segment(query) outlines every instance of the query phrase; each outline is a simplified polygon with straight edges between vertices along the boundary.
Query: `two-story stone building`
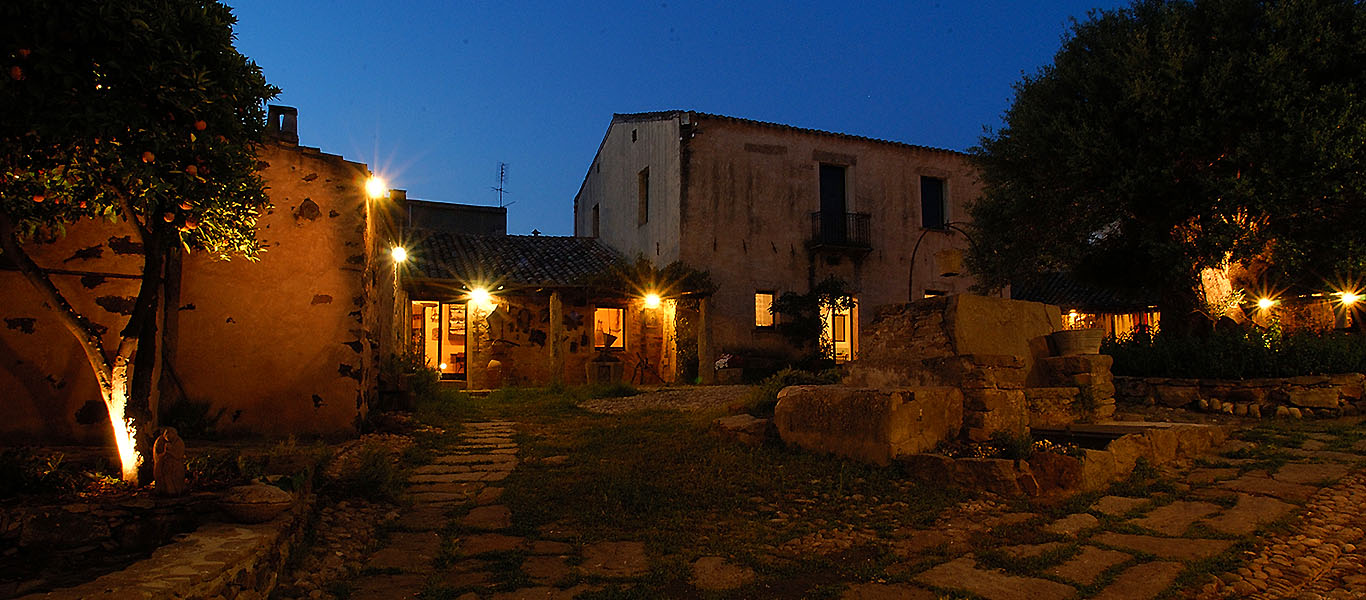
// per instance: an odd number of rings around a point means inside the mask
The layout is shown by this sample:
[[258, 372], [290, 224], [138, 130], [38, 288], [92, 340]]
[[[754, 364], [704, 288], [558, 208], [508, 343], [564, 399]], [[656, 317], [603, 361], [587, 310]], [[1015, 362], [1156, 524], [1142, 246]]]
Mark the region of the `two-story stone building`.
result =
[[979, 183], [966, 155], [960, 152], [731, 117], [687, 111], [615, 114], [575, 199], [575, 234], [598, 239], [627, 256], [643, 255], [658, 264], [678, 261], [709, 271], [719, 288], [711, 299], [710, 329], [717, 351], [785, 347], [768, 307], [785, 292], [803, 293], [830, 275], [848, 283], [861, 309], [826, 315], [825, 334], [840, 361], [857, 358], [860, 324], [870, 320], [874, 306], [966, 291], [973, 281], [963, 273], [962, 260], [970, 242], [959, 226], [967, 218], [966, 205], [979, 195]]

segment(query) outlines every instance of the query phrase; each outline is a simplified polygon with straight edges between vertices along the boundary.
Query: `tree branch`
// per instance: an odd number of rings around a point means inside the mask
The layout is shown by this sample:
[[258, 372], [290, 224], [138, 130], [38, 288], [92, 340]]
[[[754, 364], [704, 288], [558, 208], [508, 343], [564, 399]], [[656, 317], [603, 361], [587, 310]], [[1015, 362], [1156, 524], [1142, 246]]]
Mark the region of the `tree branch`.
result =
[[16, 264], [20, 271], [48, 305], [52, 308], [59, 321], [71, 332], [81, 346], [95, 372], [98, 384], [105, 390], [112, 386], [112, 370], [103, 346], [103, 340], [85, 317], [77, 313], [52, 282], [45, 271], [35, 263], [20, 245], [15, 234], [14, 224], [9, 215], [0, 210], [0, 248]]

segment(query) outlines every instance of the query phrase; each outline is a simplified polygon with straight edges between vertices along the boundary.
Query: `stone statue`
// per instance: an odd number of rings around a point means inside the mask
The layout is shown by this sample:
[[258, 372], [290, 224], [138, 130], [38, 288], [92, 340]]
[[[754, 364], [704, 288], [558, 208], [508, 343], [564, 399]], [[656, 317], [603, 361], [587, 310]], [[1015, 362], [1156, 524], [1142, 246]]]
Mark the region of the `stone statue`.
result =
[[155, 489], [159, 494], [167, 496], [179, 496], [184, 494], [187, 488], [186, 475], [185, 445], [175, 428], [165, 427], [153, 445], [154, 467], [153, 466]]

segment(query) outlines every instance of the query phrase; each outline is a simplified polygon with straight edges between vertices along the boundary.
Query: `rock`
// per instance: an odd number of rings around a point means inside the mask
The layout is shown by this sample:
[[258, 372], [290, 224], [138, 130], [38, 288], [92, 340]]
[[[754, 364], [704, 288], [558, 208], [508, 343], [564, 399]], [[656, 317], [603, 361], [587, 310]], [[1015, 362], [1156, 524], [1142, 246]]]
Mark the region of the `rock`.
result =
[[228, 490], [220, 497], [219, 506], [239, 523], [261, 523], [275, 518], [293, 505], [294, 499], [290, 493], [271, 485], [256, 483], [249, 485], [233, 487]]
[[1304, 484], [1331, 483], [1347, 475], [1352, 469], [1347, 465], [1332, 463], [1289, 463], [1278, 469], [1272, 477], [1278, 481], [1297, 484]]
[[533, 581], [539, 583], [550, 584], [560, 581], [569, 575], [571, 571], [564, 558], [559, 556], [552, 556], [535, 555], [525, 558], [520, 568]]
[[971, 558], [964, 557], [941, 564], [916, 576], [916, 580], [935, 587], [964, 590], [991, 600], [1061, 600], [1073, 597], [1076, 592], [1075, 588], [1053, 581], [1005, 574], [997, 571], [979, 569]]
[[724, 591], [736, 589], [752, 583], [756, 579], [756, 574], [752, 569], [729, 564], [721, 557], [711, 556], [697, 559], [692, 565], [692, 584], [697, 588], [708, 591]]
[[1043, 528], [1045, 531], [1063, 535], [1076, 536], [1079, 532], [1099, 526], [1099, 520], [1094, 516], [1084, 513], [1076, 513], [1053, 522]]
[[604, 577], [634, 577], [642, 574], [649, 568], [643, 542], [621, 542], [601, 542], [584, 546], [582, 553], [582, 561], [579, 566], [586, 574]]
[[504, 492], [504, 488], [500, 487], [487, 487], [481, 490], [475, 498], [475, 504], [481, 506], [487, 505], [497, 501], [501, 498]]
[[1190, 525], [1204, 517], [1220, 511], [1221, 507], [1207, 502], [1178, 501], [1167, 505], [1156, 508], [1143, 517], [1129, 520], [1128, 523], [1170, 536], [1178, 536], [1183, 534]]
[[1176, 562], [1153, 562], [1138, 565], [1130, 568], [1122, 573], [1094, 598], [1102, 600], [1147, 600], [1155, 597], [1166, 589], [1185, 568], [1183, 564]]
[[757, 418], [747, 414], [743, 414], [718, 418], [713, 421], [713, 428], [723, 439], [727, 439], [751, 446], [761, 446], [772, 434], [774, 429], [772, 420]]
[[366, 568], [375, 569], [398, 569], [417, 572], [425, 569], [440, 550], [441, 538], [436, 532], [398, 532], [391, 534], [388, 544], [373, 554], [366, 563]]
[[1130, 554], [1118, 551], [1100, 549], [1092, 546], [1085, 546], [1077, 555], [1065, 562], [1048, 570], [1048, 574], [1084, 585], [1091, 585], [1099, 575], [1114, 565], [1124, 562], [1133, 558]]
[[1180, 560], [1192, 560], [1206, 558], [1216, 555], [1226, 550], [1233, 544], [1233, 540], [1223, 540], [1157, 537], [1153, 536], [1110, 533], [1103, 533], [1092, 537], [1090, 541], [1110, 546], [1129, 549], [1154, 555], [1160, 558]]
[[1275, 416], [1279, 418], [1289, 418], [1290, 415], [1288, 407], [1282, 405], [1276, 407], [1275, 412]]
[[1054, 491], [1067, 491], [1079, 489], [1082, 485], [1084, 468], [1081, 460], [1075, 457], [1049, 452], [1036, 452], [1028, 460], [1029, 468], [1042, 493], [1048, 493]]
[[955, 388], [918, 388], [893, 391], [839, 386], [794, 386], [782, 389], [775, 411], [774, 422], [780, 436], [786, 443], [878, 465], [886, 465], [895, 457], [929, 451], [943, 441], [957, 436], [963, 424], [963, 400], [961, 392]]
[[1310, 486], [1280, 481], [1267, 477], [1250, 473], [1238, 478], [1221, 482], [1217, 487], [1230, 490], [1274, 497], [1284, 500], [1301, 503], [1317, 492], [1317, 488]]
[[1157, 401], [1162, 405], [1173, 408], [1179, 408], [1188, 406], [1195, 403], [1200, 400], [1198, 388], [1194, 387], [1183, 387], [1164, 385], [1154, 386]]
[[1252, 533], [1260, 525], [1277, 520], [1295, 509], [1294, 505], [1272, 498], [1239, 493], [1236, 505], [1218, 516], [1205, 520], [1203, 524], [1219, 532], [1235, 535], [1244, 535]]
[[482, 530], [498, 530], [508, 528], [511, 523], [511, 514], [509, 509], [502, 505], [489, 505], [475, 507], [466, 515], [456, 521], [459, 525], [473, 529]]
[[925, 589], [902, 584], [861, 583], [850, 586], [839, 596], [839, 600], [935, 600], [941, 596]]
[[1340, 403], [1340, 395], [1337, 388], [1331, 387], [1324, 388], [1291, 388], [1283, 392], [1283, 401], [1295, 407], [1317, 409], [1336, 409]]
[[1300, 408], [1290, 407], [1287, 412], [1290, 418], [1295, 419], [1300, 419], [1304, 416]]
[[954, 460], [954, 481], [957, 485], [970, 489], [985, 490], [1008, 496], [1017, 496], [1023, 493], [1020, 484], [1020, 474], [1012, 460], [1004, 459], [972, 458]]
[[1112, 516], [1120, 516], [1129, 512], [1147, 503], [1147, 499], [1116, 496], [1104, 496], [1096, 501], [1090, 509]]
[[485, 533], [466, 536], [457, 543], [460, 554], [471, 556], [489, 552], [497, 552], [510, 551], [518, 548], [524, 542], [523, 538], [493, 533]]

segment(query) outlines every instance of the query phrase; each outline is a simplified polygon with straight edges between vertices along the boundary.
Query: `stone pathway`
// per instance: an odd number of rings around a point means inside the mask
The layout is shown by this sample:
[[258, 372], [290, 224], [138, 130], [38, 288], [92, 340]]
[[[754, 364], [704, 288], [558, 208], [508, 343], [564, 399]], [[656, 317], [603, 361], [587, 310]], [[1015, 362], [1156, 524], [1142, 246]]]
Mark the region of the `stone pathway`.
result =
[[[1281, 466], [1261, 469], [1250, 459], [1214, 459], [1234, 466], [1188, 468], [1168, 475], [1176, 479], [1175, 490], [1142, 497], [1106, 496], [1098, 499], [1085, 511], [1050, 520], [1031, 513], [1010, 513], [988, 506], [977, 513], [947, 514], [926, 530], [898, 533], [906, 539], [891, 546], [907, 565], [933, 563], [928, 569], [910, 568], [909, 584], [898, 584], [895, 593], [914, 598], [921, 593], [969, 593], [988, 600], [1058, 600], [1081, 598], [1148, 600], [1169, 592], [1184, 573], [1197, 584], [1185, 592], [1203, 598], [1366, 598], [1366, 558], [1357, 548], [1366, 532], [1366, 473], [1351, 474], [1363, 456], [1331, 452], [1290, 452], [1294, 459]], [[1231, 551], [1237, 542], [1260, 528], [1295, 515], [1283, 532], [1259, 540], [1254, 550], [1234, 558], [1246, 559], [1245, 565], [1230, 573], [1199, 572], [1202, 562]], [[1015, 528], [1002, 536], [1018, 535], [1021, 524], [1043, 533], [1043, 543], [982, 547], [998, 527]], [[881, 584], [861, 584], [846, 588], [843, 599], [871, 598]]]

